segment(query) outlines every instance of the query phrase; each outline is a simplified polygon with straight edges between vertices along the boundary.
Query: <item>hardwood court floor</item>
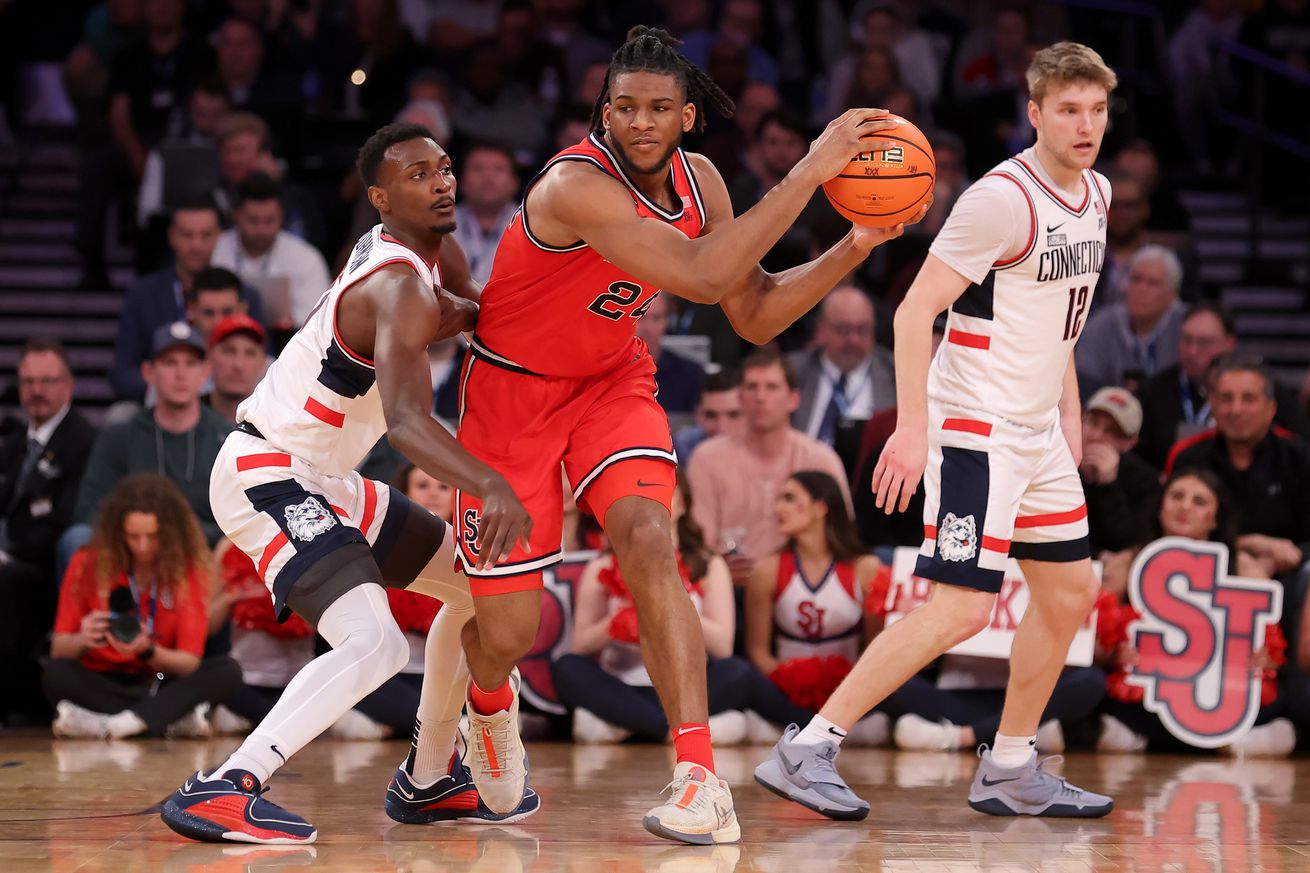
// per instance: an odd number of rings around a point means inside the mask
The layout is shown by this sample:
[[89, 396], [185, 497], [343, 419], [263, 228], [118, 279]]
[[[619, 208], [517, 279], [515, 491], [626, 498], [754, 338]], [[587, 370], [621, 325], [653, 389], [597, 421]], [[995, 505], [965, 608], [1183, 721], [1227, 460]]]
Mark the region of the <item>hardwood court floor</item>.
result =
[[1065, 771], [1072, 780], [1115, 795], [1119, 806], [1107, 819], [1092, 821], [1001, 819], [975, 814], [963, 802], [975, 764], [971, 755], [850, 749], [842, 754], [842, 771], [875, 810], [864, 823], [834, 823], [776, 799], [753, 783], [749, 775], [766, 748], [719, 750], [719, 771], [732, 783], [744, 836], [741, 847], [682, 847], [652, 838], [639, 825], [669, 775], [669, 752], [652, 746], [587, 747], [552, 744], [531, 744], [532, 782], [543, 798], [542, 811], [515, 827], [397, 826], [380, 809], [385, 784], [407, 748], [401, 743], [314, 742], [272, 780], [272, 797], [314, 822], [321, 832], [315, 846], [283, 849], [190, 843], [172, 834], [158, 819], [153, 808], [191, 772], [220, 760], [236, 740], [115, 742], [57, 741], [34, 734], [0, 734], [0, 873], [146, 873], [241, 873], [288, 870], [423, 873], [798, 873], [802, 871], [1310, 871], [1310, 759], [1240, 762], [1213, 757], [1071, 756]]

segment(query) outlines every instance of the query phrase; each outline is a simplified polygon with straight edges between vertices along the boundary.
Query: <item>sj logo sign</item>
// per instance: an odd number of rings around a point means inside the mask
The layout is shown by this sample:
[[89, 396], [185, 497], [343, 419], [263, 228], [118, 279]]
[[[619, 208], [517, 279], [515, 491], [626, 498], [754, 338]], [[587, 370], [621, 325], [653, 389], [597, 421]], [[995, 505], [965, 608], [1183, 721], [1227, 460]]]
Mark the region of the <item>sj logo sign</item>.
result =
[[1228, 577], [1228, 549], [1221, 544], [1166, 537], [1147, 546], [1136, 559], [1129, 579], [1129, 597], [1143, 617], [1132, 626], [1133, 645], [1140, 657], [1128, 681], [1145, 688], [1144, 707], [1157, 714], [1173, 735], [1192, 745], [1211, 749], [1226, 746], [1247, 732], [1253, 724], [1259, 708], [1260, 675], [1252, 669], [1253, 654], [1264, 646], [1265, 629], [1279, 621], [1282, 611], [1282, 587], [1273, 581]]

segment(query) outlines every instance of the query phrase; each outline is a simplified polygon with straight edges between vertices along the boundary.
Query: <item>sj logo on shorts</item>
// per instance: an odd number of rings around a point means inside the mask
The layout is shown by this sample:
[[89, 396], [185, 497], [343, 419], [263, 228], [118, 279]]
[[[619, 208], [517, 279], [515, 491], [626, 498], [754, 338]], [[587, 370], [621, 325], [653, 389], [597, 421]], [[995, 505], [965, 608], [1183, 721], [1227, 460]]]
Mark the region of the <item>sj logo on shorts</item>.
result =
[[336, 519], [314, 496], [309, 496], [301, 504], [285, 506], [284, 515], [290, 537], [306, 542], [311, 541], [320, 534], [330, 529], [338, 523]]
[[971, 514], [960, 518], [948, 512], [943, 519], [938, 531], [937, 546], [941, 558], [946, 561], [961, 562], [970, 560], [977, 554], [978, 546], [975, 517]]
[[480, 555], [479, 541], [480, 537], [480, 512], [475, 508], [469, 508], [464, 511], [462, 519], [463, 527], [462, 540], [466, 549], [476, 558]]
[[1135, 560], [1129, 579], [1129, 599], [1143, 617], [1131, 629], [1139, 660], [1127, 681], [1145, 688], [1144, 707], [1157, 714], [1173, 735], [1192, 745], [1209, 749], [1227, 746], [1247, 732], [1254, 723], [1259, 709], [1262, 676], [1251, 668], [1253, 655], [1264, 647], [1265, 629], [1279, 621], [1282, 611], [1282, 587], [1274, 581], [1228, 577], [1228, 549], [1222, 544], [1167, 537], [1148, 545]]

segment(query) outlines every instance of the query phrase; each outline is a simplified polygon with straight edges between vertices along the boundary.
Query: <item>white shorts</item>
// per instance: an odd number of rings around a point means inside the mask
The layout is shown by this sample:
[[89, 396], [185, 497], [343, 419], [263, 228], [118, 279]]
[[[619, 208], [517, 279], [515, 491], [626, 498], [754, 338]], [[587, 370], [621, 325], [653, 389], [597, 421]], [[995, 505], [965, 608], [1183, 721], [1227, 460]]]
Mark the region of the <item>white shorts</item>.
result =
[[980, 411], [929, 401], [929, 454], [925, 474], [924, 539], [914, 573], [923, 578], [989, 592], [999, 592], [1008, 558], [1068, 563], [1090, 557], [1086, 502], [1076, 464], [1058, 421], [1042, 431], [991, 417]]
[[[345, 587], [370, 581], [402, 587], [410, 584], [444, 542], [446, 523], [410, 501], [398, 490], [354, 472], [341, 476], [324, 473], [304, 460], [278, 450], [263, 439], [235, 430], [224, 442], [211, 473], [210, 500], [215, 520], [230, 540], [250, 557], [272, 595], [276, 610], [281, 618], [291, 596], [293, 609], [312, 623]], [[324, 581], [351, 563], [362, 565], [349, 579]]]

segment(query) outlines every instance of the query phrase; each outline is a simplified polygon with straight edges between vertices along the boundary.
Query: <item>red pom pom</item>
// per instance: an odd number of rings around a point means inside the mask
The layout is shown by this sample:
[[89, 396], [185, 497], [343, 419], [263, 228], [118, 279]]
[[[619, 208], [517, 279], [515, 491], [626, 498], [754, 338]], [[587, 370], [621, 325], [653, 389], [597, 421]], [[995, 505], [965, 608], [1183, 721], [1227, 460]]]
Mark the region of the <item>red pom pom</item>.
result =
[[[295, 613], [285, 623], [279, 623], [270, 597], [261, 595], [242, 599], [232, 603], [231, 618], [234, 625], [246, 630], [258, 631], [276, 638], [286, 639], [303, 638], [312, 635], [312, 628]], [[219, 567], [222, 584], [226, 590], [241, 590], [262, 584], [253, 561], [240, 548], [232, 547], [225, 552]]]
[[426, 635], [441, 606], [441, 602], [431, 597], [402, 589], [388, 588], [387, 593], [390, 609], [399, 627], [405, 632]]
[[623, 579], [618, 567], [617, 559], [611, 555], [608, 562], [600, 571], [598, 575], [598, 580], [605, 589], [610, 597], [631, 601], [632, 597]]
[[1144, 690], [1141, 686], [1129, 684], [1126, 680], [1129, 672], [1121, 668], [1107, 678], [1107, 694], [1112, 698], [1121, 702], [1134, 703], [1140, 703], [1144, 698]]
[[843, 657], [834, 655], [794, 659], [780, 663], [768, 677], [797, 706], [814, 711], [820, 709], [852, 668], [852, 664]]
[[887, 612], [886, 601], [892, 580], [891, 566], [883, 565], [873, 579], [863, 602], [863, 610], [865, 614], [877, 616], [885, 616]]
[[628, 606], [617, 611], [611, 618], [609, 625], [609, 632], [612, 638], [617, 641], [635, 644], [639, 642], [638, 622], [635, 606]]
[[1278, 697], [1279, 693], [1279, 689], [1275, 670], [1274, 675], [1270, 675], [1271, 671], [1266, 670], [1261, 686], [1260, 704], [1262, 707], [1272, 704]]
[[1276, 669], [1284, 666], [1287, 662], [1286, 655], [1288, 644], [1280, 625], [1272, 624], [1265, 628], [1264, 647], [1269, 663]]

